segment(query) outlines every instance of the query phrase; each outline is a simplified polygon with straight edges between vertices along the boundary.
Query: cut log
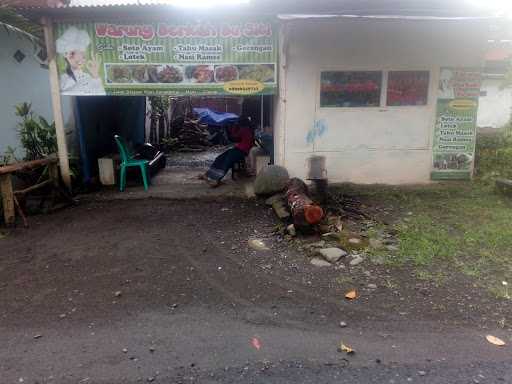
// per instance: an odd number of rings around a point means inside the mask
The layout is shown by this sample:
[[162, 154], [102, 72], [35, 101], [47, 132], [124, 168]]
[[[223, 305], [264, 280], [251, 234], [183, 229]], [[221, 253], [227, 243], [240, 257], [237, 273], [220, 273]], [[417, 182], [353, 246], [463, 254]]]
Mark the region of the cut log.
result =
[[292, 215], [293, 221], [296, 227], [303, 227], [318, 224], [322, 219], [324, 215], [323, 209], [318, 205], [313, 202], [309, 196], [308, 186], [300, 179], [296, 178], [292, 178], [289, 182], [286, 189], [286, 195], [287, 203]]

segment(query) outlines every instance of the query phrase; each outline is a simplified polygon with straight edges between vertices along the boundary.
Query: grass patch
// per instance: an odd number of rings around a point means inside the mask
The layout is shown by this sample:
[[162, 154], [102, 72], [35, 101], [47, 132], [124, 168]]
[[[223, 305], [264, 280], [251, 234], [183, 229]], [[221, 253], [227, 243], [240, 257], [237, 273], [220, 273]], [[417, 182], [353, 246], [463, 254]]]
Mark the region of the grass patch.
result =
[[[443, 277], [442, 270], [456, 270], [476, 279], [497, 294], [503, 290], [501, 282], [506, 281], [512, 284], [512, 201], [494, 193], [493, 189], [484, 183], [458, 182], [451, 182], [424, 186], [404, 187], [376, 186], [359, 186], [349, 185], [340, 187], [344, 193], [360, 197], [368, 206], [393, 207], [395, 218], [393, 228], [399, 243], [399, 249], [395, 252], [382, 249], [370, 251], [370, 258], [378, 258], [388, 265], [409, 265], [415, 268], [416, 274], [420, 279], [442, 281]], [[370, 230], [369, 237], [373, 236]]]
[[396, 227], [399, 241], [399, 249], [396, 261], [400, 263], [411, 263], [416, 266], [424, 266], [429, 265], [435, 261], [447, 261], [453, 258], [456, 253], [457, 247], [457, 241], [455, 237], [450, 234], [450, 229], [445, 223], [436, 223], [435, 219], [429, 215], [425, 214], [419, 214], [406, 223], [401, 223]]

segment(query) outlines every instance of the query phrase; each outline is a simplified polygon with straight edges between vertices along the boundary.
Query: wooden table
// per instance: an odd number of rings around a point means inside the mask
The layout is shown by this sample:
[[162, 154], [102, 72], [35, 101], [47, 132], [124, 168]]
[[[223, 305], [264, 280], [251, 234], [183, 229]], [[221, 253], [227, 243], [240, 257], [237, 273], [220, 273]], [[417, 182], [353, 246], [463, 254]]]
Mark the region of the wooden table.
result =
[[[22, 195], [47, 185], [52, 185], [59, 190], [59, 182], [58, 159], [55, 157], [49, 157], [44, 159], [22, 162], [0, 167], [0, 190], [5, 221], [6, 225], [13, 225], [15, 222], [15, 210], [17, 209], [24, 222], [25, 226], [29, 225], [18, 201], [16, 195]], [[22, 190], [14, 190], [12, 182], [12, 173], [34, 169], [42, 166], [48, 166], [48, 178], [45, 180]]]

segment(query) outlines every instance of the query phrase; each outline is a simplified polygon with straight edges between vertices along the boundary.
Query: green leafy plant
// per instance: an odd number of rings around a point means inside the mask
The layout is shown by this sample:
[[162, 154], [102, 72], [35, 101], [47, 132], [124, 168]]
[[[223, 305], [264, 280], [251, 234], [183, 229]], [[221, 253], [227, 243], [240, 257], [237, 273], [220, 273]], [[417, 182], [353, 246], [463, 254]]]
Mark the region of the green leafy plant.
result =
[[49, 122], [41, 116], [36, 115], [32, 112], [30, 103], [21, 103], [15, 107], [16, 109], [16, 115], [19, 116], [22, 120], [18, 125], [18, 132], [21, 144], [25, 152], [25, 160], [29, 161], [46, 157], [49, 155], [57, 152], [57, 146], [55, 124]]
[[10, 146], [8, 146], [6, 151], [4, 153], [0, 158], [0, 166], [2, 166], [10, 164], [18, 161], [18, 160], [15, 153], [16, 149]]
[[479, 133], [477, 136], [475, 160], [475, 169], [477, 179], [485, 184], [492, 184], [496, 178], [502, 177], [507, 178], [512, 178], [512, 118], [510, 123], [493, 133]]
[[32, 42], [36, 46], [43, 46], [43, 31], [41, 26], [31, 21], [17, 12], [9, 3], [9, 1], [3, 1], [0, 5], [0, 28], [5, 30], [8, 33], [12, 33], [22, 37]]
[[152, 116], [156, 116], [156, 117], [163, 114], [169, 109], [170, 103], [170, 98], [167, 96], [150, 96], [149, 99], [151, 107], [151, 112]]

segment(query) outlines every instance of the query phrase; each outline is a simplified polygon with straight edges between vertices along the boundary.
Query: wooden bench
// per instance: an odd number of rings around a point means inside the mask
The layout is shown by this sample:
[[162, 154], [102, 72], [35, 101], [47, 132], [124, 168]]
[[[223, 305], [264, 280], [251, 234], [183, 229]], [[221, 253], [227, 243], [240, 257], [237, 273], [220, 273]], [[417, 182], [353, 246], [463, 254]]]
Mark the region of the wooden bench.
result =
[[[59, 182], [58, 159], [55, 157], [48, 158], [24, 162], [20, 162], [13, 164], [0, 167], [0, 190], [4, 215], [5, 224], [9, 226], [15, 224], [15, 210], [17, 209], [23, 220], [25, 226], [29, 225], [16, 196], [22, 195], [51, 184], [55, 190], [60, 190]], [[22, 190], [13, 190], [12, 174], [16, 172], [25, 171], [34, 169], [48, 165], [48, 178]]]

